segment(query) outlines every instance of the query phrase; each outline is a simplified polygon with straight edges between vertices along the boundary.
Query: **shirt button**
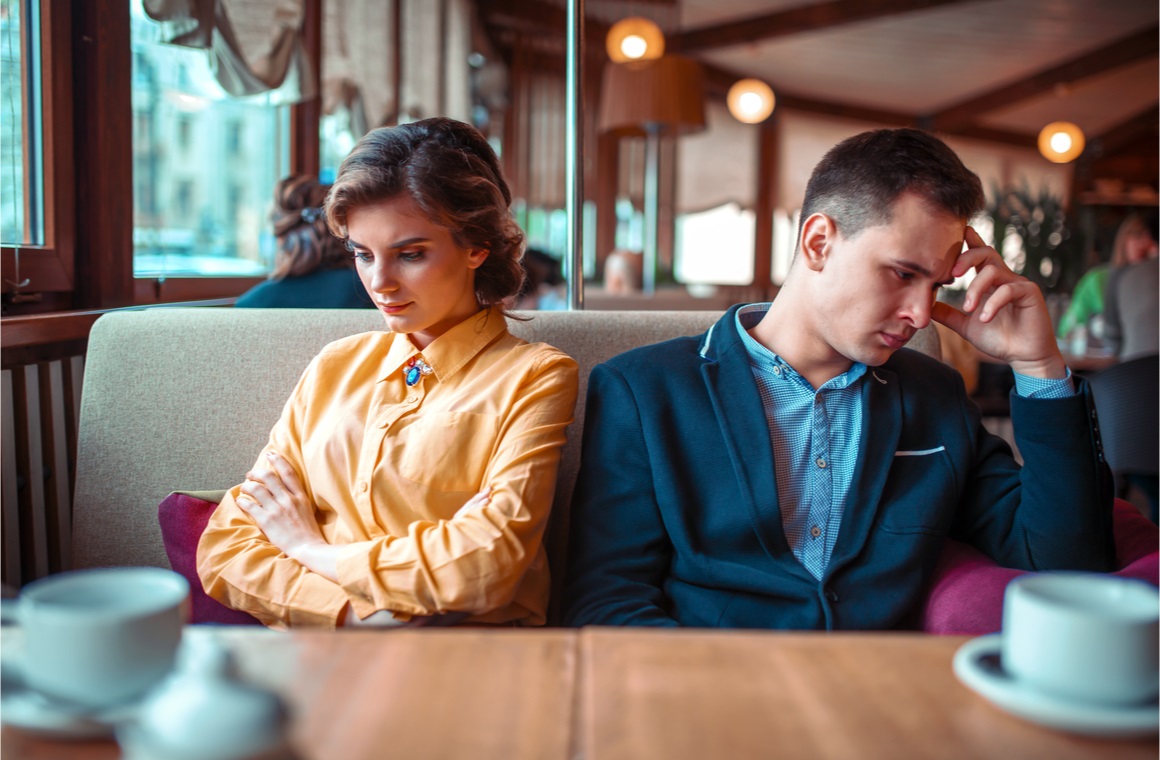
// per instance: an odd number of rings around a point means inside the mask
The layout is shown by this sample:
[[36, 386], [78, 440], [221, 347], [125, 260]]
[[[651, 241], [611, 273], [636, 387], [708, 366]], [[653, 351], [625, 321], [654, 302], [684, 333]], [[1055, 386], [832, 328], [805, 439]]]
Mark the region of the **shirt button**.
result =
[[406, 397], [406, 402], [411, 404], [415, 403], [418, 399], [418, 397], [414, 395], [413, 395]]
[[781, 372], [781, 370], [780, 366], [776, 365], [774, 365], [772, 369], [773, 374], [776, 375], [780, 376]]
[[822, 469], [827, 468], [827, 463], [824, 458], [819, 457], [815, 460], [816, 466]]
[[815, 538], [819, 538], [822, 532], [819, 526], [815, 525], [810, 528], [810, 535]]
[[368, 484], [364, 481], [358, 483], [358, 490], [363, 493], [367, 492], [368, 488]]

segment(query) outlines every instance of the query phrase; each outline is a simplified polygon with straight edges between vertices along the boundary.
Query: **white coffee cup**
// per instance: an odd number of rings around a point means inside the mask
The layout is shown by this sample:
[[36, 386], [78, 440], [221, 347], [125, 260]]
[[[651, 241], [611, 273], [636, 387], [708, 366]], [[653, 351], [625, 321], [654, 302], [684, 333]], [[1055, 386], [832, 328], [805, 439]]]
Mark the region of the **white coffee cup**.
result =
[[120, 567], [74, 571], [46, 577], [26, 585], [17, 600], [5, 600], [4, 619], [15, 618], [23, 630], [24, 652], [18, 660], [23, 679], [29, 688], [82, 708], [101, 708], [122, 704], [139, 698], [173, 669], [183, 626], [188, 617], [189, 584], [180, 574], [152, 567]]
[[1160, 685], [1160, 669], [1158, 663], [1160, 596], [1156, 588], [1144, 582], [1105, 575], [1082, 573], [1045, 573], [1018, 577], [1007, 586], [1003, 609], [1002, 667], [1016, 679], [1047, 694], [1079, 702], [1112, 706], [1139, 704], [1156, 699]]

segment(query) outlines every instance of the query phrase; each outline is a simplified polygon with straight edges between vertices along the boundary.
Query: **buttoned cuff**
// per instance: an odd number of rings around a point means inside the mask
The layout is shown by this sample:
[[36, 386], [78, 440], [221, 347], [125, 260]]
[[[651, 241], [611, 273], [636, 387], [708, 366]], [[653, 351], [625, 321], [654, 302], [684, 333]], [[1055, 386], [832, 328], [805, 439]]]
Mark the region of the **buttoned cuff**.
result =
[[1014, 373], [1016, 391], [1019, 395], [1027, 398], [1048, 399], [1065, 398], [1076, 394], [1075, 386], [1070, 368], [1068, 368], [1066, 377], [1062, 379], [1052, 379], [1038, 378]]

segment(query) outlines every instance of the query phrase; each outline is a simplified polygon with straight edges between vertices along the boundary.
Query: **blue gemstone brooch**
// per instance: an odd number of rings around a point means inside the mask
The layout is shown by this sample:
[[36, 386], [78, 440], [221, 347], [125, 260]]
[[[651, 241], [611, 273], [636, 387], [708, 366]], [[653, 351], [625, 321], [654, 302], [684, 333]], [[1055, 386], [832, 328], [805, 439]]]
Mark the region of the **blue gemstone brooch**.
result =
[[404, 368], [404, 378], [407, 386], [412, 387], [419, 383], [423, 376], [431, 374], [434, 370], [421, 358], [415, 357], [410, 360]]

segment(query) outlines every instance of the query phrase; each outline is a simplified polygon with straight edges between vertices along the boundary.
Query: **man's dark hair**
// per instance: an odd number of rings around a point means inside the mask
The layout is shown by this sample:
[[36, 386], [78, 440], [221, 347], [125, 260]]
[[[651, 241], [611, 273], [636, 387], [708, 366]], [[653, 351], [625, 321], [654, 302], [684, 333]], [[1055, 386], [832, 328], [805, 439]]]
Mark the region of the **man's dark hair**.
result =
[[916, 129], [901, 128], [870, 131], [843, 140], [830, 150], [815, 167], [807, 185], [801, 213], [801, 225], [813, 213], [824, 213], [833, 220], [840, 234], [847, 239], [855, 237], [868, 227], [891, 223], [894, 204], [904, 192], [916, 193], [934, 207], [965, 221], [984, 209], [985, 199], [981, 182], [946, 144], [933, 135]]

